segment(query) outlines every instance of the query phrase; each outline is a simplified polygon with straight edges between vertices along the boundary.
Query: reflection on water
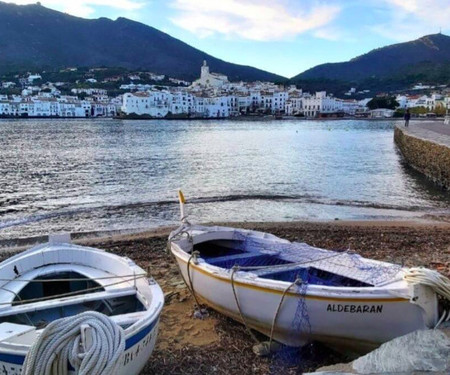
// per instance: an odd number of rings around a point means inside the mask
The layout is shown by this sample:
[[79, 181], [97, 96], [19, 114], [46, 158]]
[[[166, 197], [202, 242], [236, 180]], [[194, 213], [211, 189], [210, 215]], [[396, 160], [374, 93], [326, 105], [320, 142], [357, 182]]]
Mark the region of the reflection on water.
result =
[[174, 224], [178, 218], [175, 190], [182, 188], [191, 203], [189, 210], [193, 221], [289, 220], [322, 219], [400, 218], [417, 217], [427, 213], [448, 213], [450, 199], [449, 194], [440, 191], [404, 165], [393, 143], [392, 122], [344, 121], [263, 121], [259, 122], [72, 120], [62, 121], [12, 120], [0, 122], [0, 238], [43, 234], [53, 231], [89, 231], [147, 227]]

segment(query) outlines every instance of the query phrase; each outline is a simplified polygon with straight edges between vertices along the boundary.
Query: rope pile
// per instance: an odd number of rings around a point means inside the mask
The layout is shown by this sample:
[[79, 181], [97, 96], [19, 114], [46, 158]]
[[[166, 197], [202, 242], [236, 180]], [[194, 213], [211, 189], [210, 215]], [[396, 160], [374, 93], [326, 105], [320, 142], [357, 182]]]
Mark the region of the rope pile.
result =
[[[424, 285], [428, 286], [432, 288], [434, 292], [444, 299], [450, 302], [450, 279], [442, 275], [436, 271], [421, 267], [416, 268], [410, 268], [404, 276], [404, 280], [408, 283], [412, 285]], [[450, 310], [448, 311], [444, 310], [442, 315], [435, 327], [435, 329], [444, 321], [450, 321]]]
[[[76, 373], [80, 375], [116, 375], [121, 363], [121, 359], [125, 349], [125, 335], [124, 330], [105, 315], [95, 312], [85, 312], [75, 316], [56, 320], [49, 324], [30, 349], [25, 359], [21, 375], [68, 375], [68, 362], [74, 368]], [[84, 341], [84, 330], [88, 326], [92, 333], [92, 343]]]
[[419, 267], [415, 268], [410, 268], [404, 276], [404, 280], [410, 284], [415, 285], [419, 284], [428, 286], [432, 288], [435, 292], [446, 299], [450, 301], [450, 279], [440, 274], [439, 272], [425, 268]]

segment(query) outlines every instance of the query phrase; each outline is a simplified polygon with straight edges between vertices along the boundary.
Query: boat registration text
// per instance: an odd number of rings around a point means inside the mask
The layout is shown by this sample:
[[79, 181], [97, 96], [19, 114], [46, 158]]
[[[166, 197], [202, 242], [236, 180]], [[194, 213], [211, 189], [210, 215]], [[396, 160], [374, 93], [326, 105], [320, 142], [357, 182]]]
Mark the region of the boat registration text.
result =
[[328, 304], [327, 308], [327, 312], [333, 312], [356, 313], [382, 313], [383, 309], [383, 305], [358, 305], [344, 304], [346, 305], [340, 304]]

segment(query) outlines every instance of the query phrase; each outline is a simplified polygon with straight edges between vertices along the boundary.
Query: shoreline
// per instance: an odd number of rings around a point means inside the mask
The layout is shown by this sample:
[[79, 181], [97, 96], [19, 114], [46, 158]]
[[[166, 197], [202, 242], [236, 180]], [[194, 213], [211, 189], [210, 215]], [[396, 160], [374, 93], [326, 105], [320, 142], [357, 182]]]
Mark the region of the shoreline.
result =
[[[333, 226], [345, 228], [396, 228], [423, 229], [432, 227], [438, 229], [448, 229], [450, 234], [450, 221], [444, 221], [433, 218], [428, 219], [417, 218], [400, 220], [396, 219], [390, 220], [382, 219], [376, 220], [372, 219], [364, 220], [310, 220], [288, 221], [250, 221], [210, 222], [200, 223], [197, 225], [213, 226], [215, 225], [220, 226], [252, 229], [264, 232], [273, 228], [279, 228], [282, 230], [288, 230], [297, 228], [302, 225], [318, 225]], [[178, 226], [178, 225], [163, 226], [144, 228], [138, 228], [81, 232], [70, 232], [72, 238], [72, 242], [77, 244], [100, 243], [107, 241], [139, 240], [165, 236], [168, 237], [171, 231], [175, 230]], [[0, 239], [0, 252], [17, 251], [21, 251], [37, 244], [44, 243], [48, 240], [48, 235], [41, 235], [39, 236], [10, 238], [6, 239]]]
[[[49, 120], [105, 120], [132, 121], [137, 121], [141, 120], [150, 121], [160, 121], [164, 120], [171, 121], [213, 121], [217, 120], [224, 121], [249, 122], [255, 122], [259, 121], [263, 122], [270, 121], [292, 121], [296, 120], [301, 121], [316, 121], [320, 122], [327, 121], [365, 121], [369, 122], [390, 121], [404, 121], [403, 118], [397, 117], [380, 118], [360, 117], [355, 117], [351, 116], [345, 117], [321, 117], [317, 118], [311, 117], [289, 116], [283, 116], [281, 119], [271, 115], [266, 116], [246, 116], [224, 117], [216, 117], [206, 118], [202, 117], [170, 118], [141, 118], [109, 116], [101, 117], [82, 117], [70, 116], [66, 117], [46, 116], [37, 116], [19, 117], [15, 116], [5, 117], [0, 117], [0, 122], [3, 120]], [[412, 118], [410, 122], [443, 122], [445, 117], [438, 117], [436, 118]]]

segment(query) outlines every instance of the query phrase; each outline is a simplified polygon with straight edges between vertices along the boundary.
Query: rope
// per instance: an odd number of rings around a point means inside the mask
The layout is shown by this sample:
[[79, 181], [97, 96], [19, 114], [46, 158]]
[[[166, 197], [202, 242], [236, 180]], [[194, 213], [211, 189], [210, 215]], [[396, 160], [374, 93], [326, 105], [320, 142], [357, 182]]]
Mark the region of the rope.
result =
[[436, 271], [421, 267], [416, 268], [411, 268], [406, 272], [404, 276], [404, 280], [408, 283], [412, 285], [419, 285], [417, 284], [425, 285], [430, 287], [438, 294], [442, 297], [450, 301], [450, 279], [442, 275]]
[[249, 327], [242, 312], [241, 306], [239, 302], [235, 288], [234, 281], [234, 276], [235, 272], [239, 270], [240, 266], [236, 265], [232, 267], [231, 279], [231, 283], [234, 296], [237, 307], [242, 321], [243, 322], [246, 329], [252, 338], [255, 342], [255, 343], [260, 344], [260, 342], [253, 333]]
[[442, 322], [446, 322], [450, 320], [450, 312], [449, 310], [447, 314], [447, 312], [445, 309], [441, 317], [438, 322], [434, 328], [436, 330]]
[[12, 306], [25, 304], [29, 303], [49, 300], [76, 295], [82, 293], [88, 292], [100, 289], [107, 287], [116, 285], [135, 280], [146, 277], [143, 273], [142, 275], [125, 280], [122, 280], [117, 282], [93, 287], [77, 291], [59, 294], [50, 296], [24, 300], [8, 302], [4, 302], [0, 303], [0, 306], [5, 305], [12, 305]]
[[288, 286], [284, 291], [281, 298], [277, 309], [273, 319], [270, 335], [269, 342], [269, 348], [271, 348], [276, 321], [280, 312], [282, 304], [287, 293], [292, 286], [297, 285], [301, 285], [303, 282], [301, 278], [298, 278]]
[[193, 284], [190, 271], [190, 267], [191, 261], [192, 259], [196, 260], [199, 253], [198, 251], [193, 251], [188, 261], [187, 268], [187, 272], [189, 283], [189, 288], [195, 300], [197, 308], [200, 310], [200, 304], [197, 298]]
[[[450, 279], [440, 274], [439, 272], [421, 267], [416, 268], [410, 268], [404, 276], [404, 280], [408, 283], [412, 285], [425, 285], [431, 287], [435, 293], [450, 302]], [[444, 310], [442, 315], [434, 328], [436, 330], [441, 323], [450, 319], [450, 311]]]
[[[22, 298], [15, 292], [11, 290], [6, 288], [7, 287], [0, 287], [0, 289], [10, 293], [12, 294], [21, 301], [22, 301]], [[34, 326], [34, 324], [30, 318], [28, 314], [28, 313], [25, 312], [24, 314], [31, 326]]]
[[[195, 300], [194, 315], [195, 318], [203, 319], [207, 314], [206, 310], [201, 308], [201, 305], [198, 299], [194, 288], [191, 274], [190, 270], [191, 266], [191, 261], [197, 262], [197, 259], [200, 254], [200, 252], [193, 250], [193, 241], [192, 237], [188, 231], [186, 230], [183, 224], [173, 236], [169, 236], [167, 247], [167, 252], [172, 255], [173, 259], [177, 261], [176, 257], [174, 255], [171, 251], [171, 245], [173, 240], [182, 236], [186, 235], [188, 240], [192, 246], [192, 251], [191, 255], [188, 260], [187, 265], [187, 269], [188, 283], [183, 274], [179, 268], [179, 272], [183, 281], [188, 288], [189, 291]], [[184, 222], [190, 225], [187, 221]]]
[[[116, 375], [121, 364], [121, 359], [125, 349], [125, 334], [122, 328], [105, 315], [95, 312], [85, 312], [75, 316], [56, 320], [49, 324], [32, 346], [26, 356], [21, 375], [68, 375], [68, 362], [74, 368], [76, 373], [80, 375]], [[87, 332], [85, 328], [91, 328]]]

